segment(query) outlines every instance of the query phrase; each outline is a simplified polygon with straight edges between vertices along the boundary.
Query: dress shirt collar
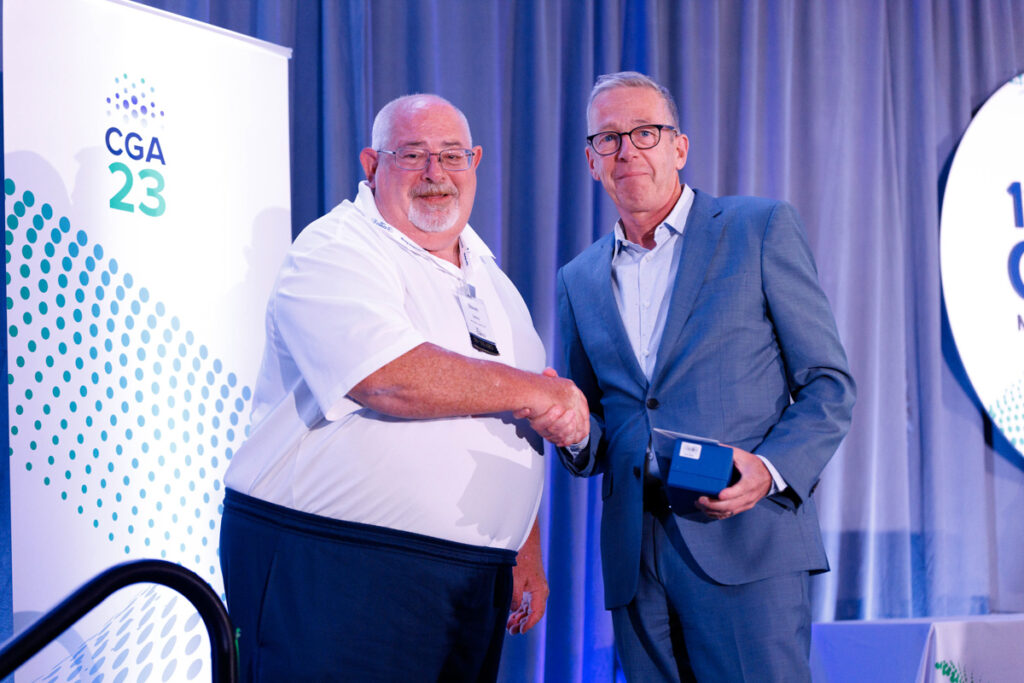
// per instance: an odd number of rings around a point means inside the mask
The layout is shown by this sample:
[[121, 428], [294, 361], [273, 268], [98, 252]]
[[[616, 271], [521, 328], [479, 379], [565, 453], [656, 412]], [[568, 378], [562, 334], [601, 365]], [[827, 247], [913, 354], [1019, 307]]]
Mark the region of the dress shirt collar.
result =
[[[672, 209], [665, 219], [655, 230], [655, 241], [660, 245], [665, 239], [665, 231], [670, 231], [677, 235], [681, 235], [694, 200], [694, 192], [688, 185], [683, 184], [681, 195]], [[614, 253], [618, 254], [624, 249], [635, 247], [640, 249], [644, 248], [626, 239], [621, 219], [615, 222], [614, 230], [615, 246]]]

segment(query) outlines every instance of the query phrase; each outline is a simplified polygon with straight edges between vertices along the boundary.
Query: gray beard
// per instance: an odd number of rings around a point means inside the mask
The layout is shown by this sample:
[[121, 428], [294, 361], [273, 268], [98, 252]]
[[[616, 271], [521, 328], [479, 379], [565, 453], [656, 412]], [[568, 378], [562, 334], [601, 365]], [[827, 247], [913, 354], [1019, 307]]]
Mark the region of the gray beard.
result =
[[449, 209], [439, 210], [422, 209], [414, 200], [410, 205], [408, 217], [411, 223], [420, 230], [431, 233], [438, 233], [446, 231], [454, 226], [459, 217], [459, 207], [457, 198]]

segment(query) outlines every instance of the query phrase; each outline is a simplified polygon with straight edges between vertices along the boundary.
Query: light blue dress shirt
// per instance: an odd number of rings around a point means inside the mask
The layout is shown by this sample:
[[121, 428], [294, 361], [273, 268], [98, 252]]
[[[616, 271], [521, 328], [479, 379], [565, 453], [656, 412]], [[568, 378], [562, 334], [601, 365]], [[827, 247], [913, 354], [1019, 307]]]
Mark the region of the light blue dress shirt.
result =
[[655, 246], [649, 249], [627, 240], [620, 220], [614, 227], [616, 241], [611, 264], [613, 290], [618, 309], [636, 358], [646, 377], [650, 380], [657, 358], [657, 354], [667, 317], [672, 285], [676, 278], [680, 261], [683, 229], [694, 198], [693, 190], [684, 184], [682, 194], [667, 217], [654, 231]]
[[[611, 277], [614, 295], [620, 315], [635, 356], [647, 379], [651, 379], [670, 304], [670, 293], [678, 271], [682, 244], [682, 234], [694, 197], [693, 189], [683, 184], [682, 192], [674, 207], [654, 232], [655, 247], [649, 249], [628, 240], [625, 235], [621, 220], [614, 227], [615, 243], [611, 266]], [[649, 446], [647, 456], [647, 472], [649, 476], [657, 476], [660, 468]]]

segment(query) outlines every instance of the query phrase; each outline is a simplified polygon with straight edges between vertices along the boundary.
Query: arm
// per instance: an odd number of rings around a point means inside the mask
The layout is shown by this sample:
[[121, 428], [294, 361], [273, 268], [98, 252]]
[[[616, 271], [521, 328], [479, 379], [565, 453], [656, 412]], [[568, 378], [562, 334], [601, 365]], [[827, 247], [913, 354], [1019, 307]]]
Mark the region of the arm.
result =
[[[818, 282], [815, 264], [798, 215], [790, 205], [781, 203], [773, 210], [764, 233], [761, 252], [764, 296], [785, 367], [791, 401], [763, 441], [755, 449], [757, 454], [768, 459], [786, 482], [787, 488], [769, 498], [787, 507], [799, 505], [810, 494], [822, 471], [848, 430], [855, 397], [855, 386], [828, 301]], [[723, 490], [716, 500], [705, 497], [698, 502], [710, 516], [725, 517], [749, 509], [770, 491], [771, 478], [763, 463], [753, 454], [734, 448], [734, 460], [741, 475], [740, 482]]]
[[570, 380], [523, 371], [500, 363], [466, 357], [429, 343], [422, 343], [373, 372], [348, 391], [351, 399], [380, 413], [402, 418], [421, 419], [529, 410], [531, 415], [543, 415], [555, 410], [559, 416], [542, 435], [559, 445], [575, 443], [585, 436], [589, 427], [588, 411], [584, 397]]
[[506, 628], [511, 635], [525, 633], [538, 623], [544, 614], [549, 591], [542, 560], [539, 521], [535, 519], [533, 527], [526, 541], [518, 553], [516, 565], [513, 570], [514, 581], [513, 596]]
[[[275, 343], [286, 348], [294, 366], [290, 370], [305, 381], [325, 418], [335, 421], [362, 405], [387, 415], [411, 419], [509, 412], [528, 407], [540, 414], [555, 406], [568, 415], [560, 424], [561, 431], [551, 437], [582, 438], [587, 420], [585, 402], [569, 381], [520, 370], [500, 363], [467, 357], [428, 342], [410, 319], [400, 266], [382, 249], [354, 212], [315, 223], [302, 234], [281, 273], [269, 310], [274, 322]], [[343, 241], [335, 238], [336, 221], [348, 225], [349, 238]]]
[[[557, 450], [559, 457], [563, 464], [573, 475], [585, 477], [600, 473], [604, 468], [603, 412], [597, 380], [579, 335], [576, 319], [565, 282], [564, 268], [558, 272], [558, 316], [565, 360], [567, 377], [579, 387], [586, 399], [590, 413], [589, 438], [587, 443], [576, 455], [564, 447]], [[578, 441], [569, 441], [567, 445], [578, 443]]]

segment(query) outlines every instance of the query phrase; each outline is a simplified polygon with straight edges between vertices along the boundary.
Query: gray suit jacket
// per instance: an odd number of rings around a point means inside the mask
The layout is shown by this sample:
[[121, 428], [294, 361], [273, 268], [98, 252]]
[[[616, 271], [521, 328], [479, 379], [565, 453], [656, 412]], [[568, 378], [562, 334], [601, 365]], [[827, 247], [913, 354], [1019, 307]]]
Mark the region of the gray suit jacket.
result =
[[[680, 264], [652, 379], [648, 381], [635, 358], [614, 299], [611, 282], [612, 234], [603, 237], [559, 271], [559, 315], [568, 373], [586, 395], [593, 415], [589, 447], [575, 459], [560, 450], [564, 465], [577, 476], [603, 475], [601, 542], [606, 608], [626, 605], [635, 595], [639, 568], [644, 457], [655, 427], [710, 437], [768, 458], [788, 484], [787, 490], [760, 501], [752, 510], [717, 522], [692, 509], [672, 515], [690, 552], [709, 577], [724, 584], [746, 583], [786, 572], [828, 570], [812, 494], [821, 472], [848, 430], [856, 391], [829, 304], [819, 285], [815, 265], [797, 213], [789, 204], [750, 197], [713, 197], [697, 191], [684, 231]], [[664, 464], [668, 455], [657, 440], [654, 449]]]

